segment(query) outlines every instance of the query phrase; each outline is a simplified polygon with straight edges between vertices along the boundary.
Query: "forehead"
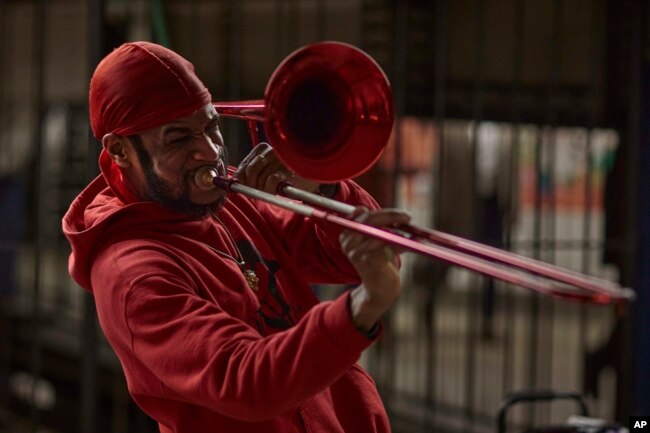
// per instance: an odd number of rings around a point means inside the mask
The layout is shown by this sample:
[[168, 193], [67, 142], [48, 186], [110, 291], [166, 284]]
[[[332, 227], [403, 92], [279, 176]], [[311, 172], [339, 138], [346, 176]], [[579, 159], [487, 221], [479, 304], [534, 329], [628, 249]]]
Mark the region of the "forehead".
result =
[[182, 129], [201, 129], [216, 118], [218, 118], [217, 112], [212, 104], [207, 104], [193, 113], [187, 116], [180, 118], [174, 120], [161, 126], [158, 128], [163, 135], [171, 131]]
[[179, 132], [185, 132], [202, 131], [211, 122], [212, 122], [219, 117], [217, 112], [212, 104], [207, 104], [198, 110], [187, 116], [179, 118], [157, 127], [152, 128], [141, 133], [142, 137], [157, 138], [162, 138], [170, 133]]

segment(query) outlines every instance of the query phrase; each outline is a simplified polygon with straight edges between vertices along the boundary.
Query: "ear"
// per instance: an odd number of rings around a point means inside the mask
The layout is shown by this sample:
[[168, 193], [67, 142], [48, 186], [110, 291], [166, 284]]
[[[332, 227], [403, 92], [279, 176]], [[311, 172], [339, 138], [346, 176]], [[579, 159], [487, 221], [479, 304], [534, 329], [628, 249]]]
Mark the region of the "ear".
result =
[[126, 168], [131, 166], [133, 162], [131, 160], [133, 153], [130, 145], [127, 139], [123, 136], [112, 133], [107, 133], [102, 139], [102, 144], [115, 164], [121, 168]]

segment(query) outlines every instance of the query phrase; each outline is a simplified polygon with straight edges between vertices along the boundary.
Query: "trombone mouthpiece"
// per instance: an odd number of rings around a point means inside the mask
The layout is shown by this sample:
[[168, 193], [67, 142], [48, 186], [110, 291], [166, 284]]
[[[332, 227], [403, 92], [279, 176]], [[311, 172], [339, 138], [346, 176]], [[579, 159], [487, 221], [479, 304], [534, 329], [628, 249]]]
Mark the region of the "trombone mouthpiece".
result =
[[207, 191], [216, 188], [214, 181], [218, 176], [218, 172], [214, 167], [208, 166], [204, 166], [199, 168], [196, 172], [194, 177], [194, 181], [196, 185], [199, 189]]

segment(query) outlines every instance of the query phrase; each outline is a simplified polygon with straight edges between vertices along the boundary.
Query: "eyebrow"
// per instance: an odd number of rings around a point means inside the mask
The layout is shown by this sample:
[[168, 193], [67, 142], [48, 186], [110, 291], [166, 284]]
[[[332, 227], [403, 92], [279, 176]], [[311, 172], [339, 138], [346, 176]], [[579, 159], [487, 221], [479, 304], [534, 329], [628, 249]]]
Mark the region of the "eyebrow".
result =
[[[172, 133], [191, 133], [193, 132], [192, 128], [184, 126], [171, 126], [162, 130], [162, 136], [166, 136]], [[220, 117], [218, 113], [214, 113], [214, 115], [210, 117], [208, 121], [207, 126], [208, 127], [214, 126], [219, 121]]]

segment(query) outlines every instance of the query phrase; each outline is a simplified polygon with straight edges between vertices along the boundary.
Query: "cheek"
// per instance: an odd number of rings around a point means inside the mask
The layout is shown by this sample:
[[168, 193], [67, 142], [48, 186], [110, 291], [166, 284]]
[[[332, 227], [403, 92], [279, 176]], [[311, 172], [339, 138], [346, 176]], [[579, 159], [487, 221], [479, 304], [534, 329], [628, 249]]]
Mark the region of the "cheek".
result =
[[178, 188], [182, 188], [185, 181], [186, 170], [184, 169], [187, 159], [184, 155], [179, 154], [160, 159], [154, 166], [154, 171], [157, 176], [171, 187], [175, 189]]

